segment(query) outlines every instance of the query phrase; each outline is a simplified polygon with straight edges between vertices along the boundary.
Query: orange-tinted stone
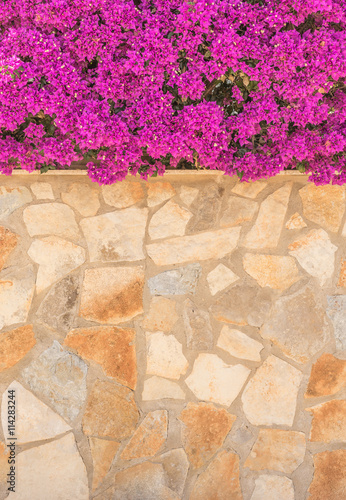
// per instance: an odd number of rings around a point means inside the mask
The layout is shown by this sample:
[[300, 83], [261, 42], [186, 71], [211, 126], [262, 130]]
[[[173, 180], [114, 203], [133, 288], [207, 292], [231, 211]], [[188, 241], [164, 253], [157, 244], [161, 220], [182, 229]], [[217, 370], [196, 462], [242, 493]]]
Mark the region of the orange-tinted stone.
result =
[[32, 325], [28, 325], [9, 331], [5, 332], [0, 335], [0, 372], [12, 367], [18, 362], [33, 348], [36, 343], [35, 337]]
[[93, 491], [99, 486], [110, 468], [112, 461], [120, 446], [120, 443], [112, 441], [90, 437], [89, 440], [90, 449], [93, 461], [93, 476], [92, 487]]
[[337, 393], [341, 388], [346, 387], [346, 361], [336, 358], [331, 354], [325, 353], [313, 364], [307, 389], [305, 396], [306, 398], [327, 396]]
[[296, 213], [292, 215], [285, 225], [286, 228], [290, 230], [303, 228], [307, 226], [302, 218], [299, 213], [296, 212]]
[[317, 186], [311, 183], [309, 183], [300, 190], [299, 193], [302, 200], [304, 215], [310, 220], [330, 231], [337, 232], [340, 226], [345, 209], [345, 190], [344, 186], [331, 185]]
[[154, 182], [148, 182], [148, 199], [147, 197], [148, 206], [151, 207], [161, 203], [166, 200], [172, 197], [176, 194], [175, 190], [169, 182]]
[[346, 441], [346, 400], [332, 400], [306, 410], [313, 412], [313, 417], [310, 435], [310, 440], [313, 441], [329, 442], [334, 441]]
[[4, 227], [0, 226], [0, 270], [3, 268], [6, 261], [11, 252], [14, 250], [17, 245], [18, 241], [18, 235], [12, 232], [8, 229]]
[[346, 449], [339, 449], [341, 450], [327, 451], [314, 455], [314, 468], [315, 468], [313, 480], [308, 490], [310, 493], [309, 500], [340, 500], [345, 498], [346, 486]]
[[252, 277], [256, 280], [261, 287], [269, 286], [270, 288], [277, 289], [282, 291], [288, 288], [301, 278], [300, 277], [294, 258], [287, 256], [256, 254], [246, 253], [243, 258], [243, 262], [244, 270]]
[[151, 331], [155, 331], [158, 330], [164, 332], [169, 332], [179, 318], [176, 312], [176, 301], [163, 297], [153, 297], [150, 306], [149, 313], [145, 317], [142, 323], [143, 328], [145, 328]]
[[337, 286], [340, 287], [346, 287], [346, 259], [343, 259], [341, 262], [340, 272], [339, 276], [339, 280]]
[[126, 208], [133, 205], [138, 202], [142, 201], [145, 195], [142, 187], [139, 182], [131, 182], [126, 180], [120, 183], [114, 183], [116, 184], [102, 186], [102, 192], [104, 199], [107, 204], [116, 208]]
[[141, 424], [137, 429], [133, 436], [121, 454], [121, 458], [125, 460], [135, 459], [145, 457], [152, 457], [160, 450], [166, 440], [167, 436], [168, 418], [166, 410], [157, 410], [152, 412], [149, 412]]

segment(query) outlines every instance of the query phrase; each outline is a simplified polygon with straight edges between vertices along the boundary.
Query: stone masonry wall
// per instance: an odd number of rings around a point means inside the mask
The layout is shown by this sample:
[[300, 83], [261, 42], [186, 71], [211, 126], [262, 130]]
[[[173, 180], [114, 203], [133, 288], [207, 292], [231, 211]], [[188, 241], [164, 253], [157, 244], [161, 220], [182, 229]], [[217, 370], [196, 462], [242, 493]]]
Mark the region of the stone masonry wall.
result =
[[[306, 500], [340, 500], [346, 497], [346, 252], [345, 186], [314, 187], [304, 176], [280, 176], [265, 182], [242, 184], [234, 178], [198, 172], [142, 181], [132, 178], [120, 184], [100, 188], [82, 175], [18, 175], [0, 178], [0, 378], [2, 430], [0, 436], [0, 499], [26, 500]], [[7, 491], [9, 467], [8, 390], [16, 390], [16, 492]]]

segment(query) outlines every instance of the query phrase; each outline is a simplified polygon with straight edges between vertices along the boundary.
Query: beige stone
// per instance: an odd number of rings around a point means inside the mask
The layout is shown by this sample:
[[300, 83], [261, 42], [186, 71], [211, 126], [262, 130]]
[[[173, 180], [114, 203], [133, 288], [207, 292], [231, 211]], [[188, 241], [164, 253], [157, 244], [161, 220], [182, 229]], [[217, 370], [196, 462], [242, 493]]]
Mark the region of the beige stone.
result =
[[287, 222], [286, 221], [285, 227], [290, 230], [299, 229], [306, 227], [308, 226], [306, 224], [298, 212], [297, 212], [293, 214]]
[[195, 214], [188, 226], [188, 232], [193, 233], [213, 229], [217, 226], [222, 200], [222, 196], [224, 192], [224, 188], [214, 183], [208, 183], [201, 189], [195, 202], [194, 203]]
[[20, 361], [21, 359], [25, 357], [28, 352], [35, 346], [36, 342], [35, 336], [32, 325], [27, 325], [0, 334], [0, 372], [10, 368]]
[[274, 248], [278, 245], [288, 205], [290, 195], [292, 187], [292, 183], [285, 183], [284, 185], [266, 198], [261, 204], [255, 224], [247, 234], [242, 243], [245, 247], [253, 249]]
[[154, 181], [148, 183], [148, 191], [147, 202], [149, 207], [155, 206], [169, 199], [175, 195], [176, 191], [169, 182]]
[[12, 188], [4, 186], [0, 186], [0, 221], [7, 217], [17, 209], [28, 203], [32, 202], [32, 197], [29, 191], [26, 187], [22, 186]]
[[341, 450], [327, 451], [314, 455], [314, 475], [313, 480], [308, 490], [310, 494], [309, 500], [340, 500], [345, 497], [346, 483], [346, 477], [345, 473], [346, 467], [346, 449], [339, 449]]
[[170, 489], [174, 491], [181, 497], [182, 497], [187, 476], [189, 467], [189, 462], [187, 456], [185, 452], [182, 448], [177, 448], [179, 449], [174, 449], [157, 457], [156, 459], [152, 459], [152, 461], [161, 463], [163, 467], [166, 477], [167, 481], [167, 485]]
[[99, 323], [116, 324], [128, 321], [143, 312], [143, 300], [144, 272], [142, 267], [107, 267], [103, 268], [86, 269], [84, 277], [79, 315], [85, 319]]
[[0, 485], [7, 482], [7, 474], [9, 471], [10, 464], [8, 464], [9, 452], [10, 451], [4, 443], [0, 441]]
[[263, 345], [242, 332], [231, 328], [226, 324], [222, 329], [216, 346], [226, 351], [232, 356], [242, 359], [245, 359], [257, 362], [261, 361], [260, 353], [263, 348]]
[[194, 263], [186, 265], [186, 266], [165, 271], [156, 275], [148, 279], [147, 283], [151, 294], [156, 296], [167, 295], [184, 295], [189, 293], [194, 295], [202, 272], [202, 266], [198, 263]]
[[189, 207], [194, 201], [196, 198], [198, 194], [199, 189], [188, 186], [181, 186], [180, 190], [179, 195], [184, 204]]
[[306, 398], [327, 396], [335, 394], [344, 387], [346, 387], [346, 361], [338, 359], [331, 354], [325, 353], [313, 364], [308, 385], [305, 396]]
[[305, 434], [301, 432], [281, 430], [279, 429], [260, 429], [258, 437], [251, 451], [244, 464], [244, 466], [256, 471], [265, 469], [278, 471], [289, 474], [295, 471], [304, 460], [305, 453], [306, 449]]
[[73, 211], [69, 206], [61, 203], [41, 203], [43, 204], [32, 205], [23, 210], [23, 216], [26, 227], [30, 236], [51, 235], [59, 236], [64, 238], [73, 239], [79, 238], [79, 232]]
[[157, 400], [166, 399], [172, 399], [185, 400], [185, 394], [176, 382], [171, 381], [161, 377], [153, 376], [148, 379], [144, 381], [144, 386], [142, 396], [142, 400], [145, 401]]
[[152, 216], [151, 220], [148, 227], [148, 233], [151, 239], [153, 240], [176, 236], [181, 236], [185, 234], [186, 225], [192, 216], [191, 212], [171, 200], [170, 200]]
[[199, 475], [195, 483], [191, 494], [188, 500], [204, 500], [208, 499], [227, 500], [242, 500], [243, 498], [239, 478], [239, 458], [237, 454], [225, 451], [221, 451], [208, 466], [206, 470]]
[[235, 226], [252, 220], [258, 209], [258, 203], [254, 201], [248, 200], [243, 198], [233, 197], [228, 197], [228, 203], [227, 208], [220, 220], [220, 227], [226, 227]]
[[345, 237], [346, 237], [346, 221], [342, 230], [342, 236]]
[[255, 374], [250, 380], [244, 390], [241, 398], [244, 412], [248, 420], [254, 425], [265, 425], [269, 426], [274, 424], [292, 426], [296, 410], [298, 390], [302, 379], [302, 373], [298, 370], [284, 361], [271, 354], [266, 360], [257, 370]]
[[166, 265], [177, 264], [192, 261], [215, 259], [220, 259], [228, 255], [236, 248], [240, 233], [240, 227], [235, 227], [206, 232], [199, 234], [172, 238], [159, 243], [154, 243], [147, 245], [147, 250], [149, 257], [153, 260], [156, 265]]
[[96, 380], [91, 389], [82, 421], [82, 425], [84, 433], [89, 436], [104, 437], [121, 440], [130, 437], [133, 433], [137, 425], [139, 419], [139, 415], [132, 391], [126, 388], [107, 381]]
[[252, 277], [256, 280], [261, 287], [270, 286], [268, 287], [282, 291], [291, 286], [300, 279], [299, 272], [294, 259], [288, 256], [268, 255], [246, 253], [243, 258], [243, 262], [244, 270]]
[[327, 233], [322, 229], [313, 229], [305, 235], [296, 240], [288, 247], [290, 255], [294, 256], [302, 267], [312, 276], [317, 278], [322, 286], [331, 278], [334, 272], [335, 252], [337, 251], [337, 247], [333, 244], [331, 242]]
[[162, 447], [167, 439], [168, 415], [166, 410], [157, 410], [148, 413], [140, 425], [135, 432], [131, 439], [122, 452], [121, 457], [124, 460], [129, 460], [154, 456]]
[[94, 216], [97, 212], [100, 207], [100, 204], [98, 194], [98, 189], [83, 183], [79, 182], [69, 185], [68, 192], [62, 192], [61, 195], [62, 201], [78, 211], [83, 217], [87, 217]]
[[4, 227], [0, 226], [0, 272], [5, 264], [9, 256], [13, 251], [16, 247], [19, 239], [18, 235], [14, 233], [8, 229]]
[[11, 268], [2, 272], [0, 278], [0, 331], [4, 326], [9, 326], [13, 324], [26, 322], [30, 308], [35, 288], [35, 276], [33, 266], [27, 265], [26, 267], [13, 270]]
[[260, 192], [266, 187], [268, 183], [266, 182], [242, 182], [238, 181], [232, 190], [232, 192], [238, 195], [249, 198], [253, 199], [257, 197]]
[[302, 200], [304, 215], [313, 222], [332, 232], [337, 232], [340, 226], [345, 210], [345, 205], [346, 199], [344, 186], [330, 185], [320, 186], [316, 186], [312, 183], [309, 183], [298, 191]]
[[233, 283], [239, 279], [239, 278], [236, 274], [223, 264], [219, 264], [207, 275], [207, 279], [211, 294], [214, 295], [219, 292], [223, 290]]
[[342, 259], [341, 264], [339, 278], [337, 286], [340, 287], [346, 287], [346, 259]]
[[109, 470], [113, 460], [116, 454], [120, 447], [120, 443], [113, 441], [106, 440], [93, 437], [89, 437], [89, 444], [93, 462], [93, 471], [92, 490], [95, 491], [102, 482]]
[[187, 344], [187, 348], [193, 350], [208, 350], [212, 349], [214, 344], [212, 327], [209, 314], [208, 312], [198, 308], [194, 302], [193, 303], [188, 297], [183, 304], [183, 317]]
[[36, 199], [43, 200], [45, 199], [54, 200], [54, 196], [51, 184], [43, 182], [36, 182], [32, 184], [31, 184], [30, 188], [34, 195], [35, 195]]
[[73, 329], [65, 338], [64, 345], [75, 350], [82, 358], [94, 361], [102, 366], [103, 371], [106, 376], [114, 379], [119, 383], [132, 389], [136, 389], [137, 375], [135, 344], [136, 333], [134, 329], [130, 328], [123, 328], [108, 326], [102, 326], [98, 327], [94, 327]]
[[143, 201], [145, 194], [142, 185], [138, 182], [132, 182], [125, 180], [126, 181], [115, 183], [116, 184], [102, 186], [102, 192], [105, 203], [113, 207], [120, 209], [129, 207], [139, 202]]
[[178, 379], [187, 372], [188, 362], [182, 352], [182, 346], [174, 336], [175, 335], [167, 335], [162, 332], [156, 332], [152, 333], [146, 332], [147, 354], [147, 374], [152, 375], [161, 376], [173, 379]]
[[237, 417], [230, 414], [224, 409], [218, 408], [212, 404], [202, 403], [188, 403], [187, 407], [183, 410], [178, 418], [183, 423], [182, 430], [182, 439], [184, 448], [193, 467], [198, 468], [204, 465], [219, 450]]
[[142, 325], [143, 328], [153, 331], [157, 330], [165, 332], [170, 332], [176, 322], [179, 318], [176, 312], [176, 302], [173, 300], [158, 296], [159, 297], [153, 297], [151, 301], [148, 314], [144, 318]]
[[335, 441], [346, 442], [346, 400], [332, 400], [310, 408], [305, 409], [313, 414], [313, 418], [311, 426], [310, 439], [312, 441], [324, 442], [329, 443]]
[[27, 253], [33, 261], [39, 265], [36, 283], [36, 291], [39, 293], [81, 265], [85, 262], [86, 256], [84, 248], [76, 245], [68, 241], [55, 236], [51, 236], [40, 239], [37, 239], [33, 241]]
[[275, 500], [295, 500], [294, 489], [293, 485], [292, 480], [284, 476], [280, 476], [264, 474], [255, 479], [255, 488], [253, 492], [250, 500], [262, 500], [266, 499]]
[[134, 207], [118, 211], [112, 212], [84, 219], [79, 223], [86, 239], [87, 243], [91, 262], [110, 262], [133, 261], [143, 260], [145, 257], [143, 251], [143, 243], [145, 232], [148, 210]]

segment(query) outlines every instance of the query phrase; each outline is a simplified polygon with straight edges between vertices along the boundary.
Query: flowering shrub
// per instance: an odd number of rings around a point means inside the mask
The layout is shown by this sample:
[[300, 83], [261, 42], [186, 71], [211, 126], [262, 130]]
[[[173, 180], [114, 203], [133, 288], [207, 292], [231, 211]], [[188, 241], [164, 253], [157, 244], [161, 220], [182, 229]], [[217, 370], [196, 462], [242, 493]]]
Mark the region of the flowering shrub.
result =
[[111, 184], [137, 172], [144, 178], [156, 174], [163, 175], [167, 166], [201, 167], [218, 169], [247, 181], [272, 176], [285, 169], [296, 169], [311, 173], [310, 179], [317, 184], [335, 183], [342, 184], [346, 181], [345, 151], [346, 139], [346, 0], [0, 0], [1, 41], [0, 46], [0, 172], [10, 174], [16, 165], [28, 171], [67, 167], [72, 161], [87, 160], [89, 178], [102, 184]]

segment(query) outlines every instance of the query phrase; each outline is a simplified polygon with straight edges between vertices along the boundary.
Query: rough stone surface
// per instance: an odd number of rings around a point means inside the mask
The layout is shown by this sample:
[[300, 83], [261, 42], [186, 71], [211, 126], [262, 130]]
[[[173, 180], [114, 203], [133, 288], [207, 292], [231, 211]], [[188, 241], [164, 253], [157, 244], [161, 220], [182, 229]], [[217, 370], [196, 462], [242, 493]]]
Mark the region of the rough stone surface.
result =
[[201, 264], [195, 263], [186, 266], [166, 271], [159, 274], [149, 279], [147, 284], [152, 295], [183, 295], [188, 293], [195, 294], [198, 281], [202, 271]]
[[139, 415], [132, 391], [126, 388], [107, 381], [96, 380], [89, 395], [82, 423], [84, 433], [89, 436], [104, 437], [115, 439], [124, 439], [130, 437], [133, 433], [137, 425], [139, 419]]
[[31, 237], [41, 235], [54, 235], [70, 239], [75, 239], [79, 237], [79, 232], [73, 211], [69, 206], [61, 203], [44, 203], [42, 204], [32, 205], [23, 210], [23, 215], [24, 221], [28, 232]]
[[321, 186], [316, 186], [309, 182], [306, 186], [299, 190], [299, 194], [302, 200], [304, 215], [313, 222], [332, 232], [337, 232], [340, 226], [345, 210], [345, 205], [346, 199], [344, 186], [331, 185]]
[[184, 301], [183, 315], [187, 345], [188, 349], [195, 350], [208, 350], [213, 348], [213, 334], [210, 320], [209, 313], [200, 309], [188, 298]]
[[189, 462], [187, 456], [185, 452], [182, 448], [178, 448], [170, 451], [161, 455], [152, 461], [161, 463], [165, 472], [167, 480], [167, 486], [181, 497], [183, 494], [184, 487], [188, 472], [189, 466]]
[[298, 370], [284, 361], [271, 354], [257, 370], [255, 374], [248, 383], [244, 390], [241, 398], [243, 405], [243, 409], [248, 420], [254, 425], [265, 425], [269, 426], [274, 424], [292, 426], [296, 410], [297, 398], [299, 388], [302, 378], [302, 373]]
[[176, 382], [171, 381], [161, 377], [154, 376], [144, 381], [144, 386], [142, 396], [142, 400], [145, 401], [157, 400], [166, 399], [172, 399], [185, 400], [185, 394]]
[[255, 481], [255, 488], [252, 495], [250, 500], [262, 500], [266, 499], [275, 500], [295, 500], [294, 490], [292, 480], [284, 476], [280, 476], [263, 474], [258, 477]]
[[196, 208], [196, 214], [189, 224], [188, 228], [189, 232], [194, 232], [203, 231], [214, 228], [220, 212], [222, 197], [224, 189], [216, 184], [207, 184], [199, 193], [194, 205]]
[[28, 189], [22, 186], [13, 188], [4, 186], [0, 186], [0, 220], [2, 220], [15, 211], [15, 210], [32, 201], [32, 197]]
[[148, 227], [148, 231], [149, 235], [152, 240], [175, 236], [181, 236], [185, 234], [185, 230], [188, 222], [192, 216], [191, 212], [171, 200], [170, 200], [152, 216], [151, 220]]
[[30, 185], [30, 187], [36, 199], [43, 200], [45, 199], [54, 200], [54, 195], [53, 190], [51, 184], [43, 182], [36, 182]]
[[290, 474], [295, 471], [304, 459], [306, 449], [305, 434], [301, 432], [289, 431], [277, 429], [260, 429], [258, 437], [252, 449], [243, 466], [254, 470], [259, 470], [268, 469]]
[[35, 346], [36, 342], [35, 336], [32, 325], [27, 325], [0, 334], [0, 373], [7, 369], [9, 369], [17, 363]]
[[334, 333], [336, 341], [336, 348], [340, 350], [346, 350], [346, 295], [336, 295], [334, 296], [328, 296], [327, 298], [328, 304], [327, 313], [333, 324], [334, 329]]
[[298, 212], [297, 212], [293, 214], [287, 222], [286, 221], [285, 227], [290, 230], [299, 229], [306, 227], [308, 226], [306, 224]]
[[207, 276], [207, 279], [209, 286], [211, 294], [214, 295], [219, 292], [223, 290], [240, 278], [234, 273], [229, 268], [222, 264], [218, 264]]
[[243, 198], [233, 197], [229, 197], [227, 208], [220, 220], [220, 227], [226, 227], [235, 226], [252, 220], [258, 209], [258, 203], [254, 201], [248, 200]]
[[340, 270], [339, 278], [337, 286], [340, 287], [346, 287], [346, 259], [342, 259], [341, 263]]
[[268, 255], [246, 253], [243, 258], [243, 262], [244, 270], [252, 277], [256, 280], [261, 287], [270, 286], [268, 287], [282, 291], [291, 286], [300, 279], [299, 272], [294, 259], [288, 256]]
[[34, 293], [35, 285], [35, 276], [33, 268], [30, 264], [25, 267], [20, 269], [11, 270], [10, 268], [2, 272], [0, 278], [0, 331], [4, 326], [8, 326], [13, 324], [26, 322]]
[[306, 409], [314, 414], [311, 426], [310, 439], [312, 441], [324, 442], [329, 443], [335, 441], [346, 442], [346, 400], [332, 400], [325, 403]]
[[238, 455], [226, 451], [222, 451], [217, 456], [209, 465], [206, 470], [199, 475], [197, 480], [195, 483], [191, 494], [189, 500], [204, 500], [208, 499], [227, 500], [242, 500], [243, 498], [240, 485], [239, 476], [239, 459]]
[[290, 255], [294, 256], [302, 267], [306, 271], [312, 276], [318, 279], [322, 287], [332, 276], [334, 271], [335, 254], [337, 247], [333, 244], [331, 242], [327, 233], [322, 229], [314, 229], [305, 235], [299, 238], [292, 243], [288, 247]]
[[320, 351], [330, 339], [330, 335], [329, 328], [326, 321], [325, 309], [319, 298], [308, 285], [294, 294], [282, 297], [278, 299], [272, 309], [270, 316], [263, 326], [260, 332], [262, 337], [270, 340], [282, 350], [285, 355], [300, 363], [306, 363], [309, 359]]
[[182, 352], [182, 346], [175, 337], [174, 335], [167, 335], [162, 332], [151, 333], [147, 332], [146, 336], [147, 350], [147, 374], [152, 375], [161, 376], [173, 379], [179, 379], [181, 375], [185, 374], [188, 368], [188, 362]]
[[18, 235], [14, 233], [8, 229], [0, 225], [0, 271], [2, 270], [9, 256], [16, 247], [19, 239]]
[[149, 257], [153, 260], [156, 265], [165, 265], [178, 264], [190, 261], [214, 259], [220, 259], [231, 253], [235, 248], [238, 242], [240, 231], [239, 227], [216, 230], [195, 235], [183, 236], [169, 239], [159, 243], [153, 243], [146, 246]]
[[263, 189], [266, 188], [267, 184], [266, 182], [251, 182], [247, 183], [238, 181], [232, 191], [234, 193], [241, 196], [253, 199], [256, 198]]
[[266, 198], [262, 203], [255, 223], [251, 230], [247, 234], [243, 241], [243, 245], [248, 248], [256, 249], [267, 248], [275, 248], [278, 244], [288, 205], [290, 195], [292, 187], [292, 183], [287, 183]]
[[181, 186], [180, 190], [179, 195], [184, 204], [189, 207], [193, 202], [197, 196], [198, 194], [198, 190], [199, 189], [188, 186]]
[[231, 328], [226, 324], [222, 329], [216, 346], [228, 352], [232, 356], [242, 359], [245, 359], [257, 362], [261, 361], [260, 353], [263, 348], [263, 345], [242, 332]]
[[219, 450], [237, 417], [230, 414], [224, 409], [218, 408], [212, 404], [202, 403], [188, 403], [187, 407], [180, 414], [179, 419], [182, 423], [182, 439], [184, 448], [193, 467], [198, 468], [210, 460], [215, 453]]
[[331, 354], [325, 353], [313, 364], [308, 385], [305, 396], [306, 398], [327, 396], [336, 394], [341, 389], [346, 386], [346, 360], [341, 360], [335, 357]]
[[128, 321], [143, 312], [143, 300], [144, 272], [142, 267], [105, 267], [107, 268], [86, 269], [84, 277], [79, 315], [85, 319], [101, 323], [116, 324]]
[[162, 182], [158, 182], [148, 183], [148, 193], [147, 202], [149, 207], [152, 207], [158, 205], [174, 196], [177, 192], [175, 190], [169, 182]]
[[120, 183], [116, 183], [112, 185], [108, 185], [102, 186], [102, 192], [105, 203], [113, 207], [120, 209], [129, 207], [135, 204], [144, 200], [145, 194], [143, 188], [139, 182], [129, 182], [125, 181]]
[[314, 455], [314, 475], [313, 480], [308, 490], [310, 494], [309, 500], [339, 500], [345, 496], [346, 484], [346, 477], [345, 473], [346, 467], [346, 449], [339, 449], [341, 450], [327, 451]]
[[94, 492], [102, 482], [104, 478], [109, 470], [116, 453], [119, 449], [120, 443], [113, 441], [106, 440], [93, 437], [89, 437], [89, 444], [93, 462], [93, 472], [92, 489]]
[[100, 207], [100, 204], [98, 194], [98, 190], [86, 184], [78, 182], [70, 185], [67, 192], [62, 192], [61, 195], [62, 201], [78, 211], [83, 217], [87, 217], [94, 216], [97, 212]]
[[144, 259], [143, 247], [143, 243], [148, 212], [146, 208], [141, 209], [134, 207], [118, 211], [112, 212], [82, 220], [80, 225], [86, 239], [91, 262], [107, 262], [136, 261]]
[[129, 460], [154, 456], [163, 446], [167, 438], [168, 415], [166, 410], [158, 410], [148, 413], [121, 454], [121, 458], [124, 460]]
[[174, 300], [168, 299], [164, 297], [153, 297], [151, 301], [149, 311], [147, 315], [144, 319], [142, 323], [142, 327], [149, 330], [154, 331], [159, 330], [165, 332], [170, 332], [176, 322], [179, 318], [176, 312], [176, 303]]
[[46, 350], [27, 367], [23, 370], [22, 375], [25, 381], [36, 395], [41, 398], [45, 397], [53, 408], [65, 419], [74, 420], [78, 415], [85, 401], [87, 393], [86, 382], [87, 370], [87, 365], [78, 357], [65, 351], [57, 341], [54, 341], [52, 346]]
[[9, 451], [10, 451], [5, 444], [6, 443], [0, 442], [0, 487], [3, 483], [5, 485], [6, 483], [6, 487], [8, 487], [7, 482], [7, 475], [9, 466], [8, 461], [9, 455]]

